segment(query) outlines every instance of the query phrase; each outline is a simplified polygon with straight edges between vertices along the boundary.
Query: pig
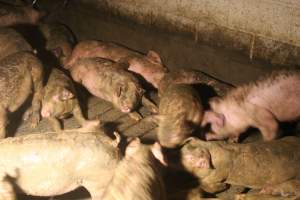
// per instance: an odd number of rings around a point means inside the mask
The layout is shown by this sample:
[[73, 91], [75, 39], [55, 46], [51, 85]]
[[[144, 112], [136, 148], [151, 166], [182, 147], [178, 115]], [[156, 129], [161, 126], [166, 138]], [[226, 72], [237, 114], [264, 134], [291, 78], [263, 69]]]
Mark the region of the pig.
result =
[[16, 6], [4, 3], [0, 3], [0, 27], [15, 26], [15, 25], [24, 24], [36, 25], [42, 17], [43, 17], [47, 14], [45, 12], [36, 10], [30, 6]]
[[61, 130], [61, 126], [59, 120], [69, 116], [72, 112], [74, 116], [81, 126], [86, 128], [100, 125], [98, 124], [101, 122], [97, 120], [86, 120], [83, 116], [78, 100], [76, 96], [77, 96], [75, 88], [71, 79], [61, 71], [55, 68], [53, 68], [47, 83], [44, 89], [42, 102], [41, 115], [44, 118], [48, 118], [50, 121], [54, 130], [59, 131]]
[[211, 125], [212, 132], [209, 132], [206, 136], [206, 140], [216, 140], [229, 138], [235, 141], [238, 141], [239, 135], [251, 126], [259, 129], [262, 135], [264, 140], [274, 140], [278, 135], [278, 121], [290, 121], [297, 120], [300, 115], [300, 106], [299, 102], [300, 98], [300, 88], [298, 87], [300, 83], [300, 71], [284, 70], [278, 70], [271, 73], [255, 82], [240, 86], [231, 90], [223, 97], [216, 97], [211, 99], [209, 103], [211, 108], [211, 110], [206, 111], [202, 122], [202, 126]]
[[159, 142], [162, 146], [170, 148], [174, 148], [180, 145], [186, 139], [191, 136], [195, 129], [198, 127], [202, 120], [203, 114], [203, 107], [201, 101], [201, 99], [198, 94], [192, 86], [188, 84], [182, 84], [170, 83], [167, 78], [167, 75], [164, 80], [160, 82], [159, 92], [160, 94], [159, 110], [159, 114], [156, 118], [158, 125], [158, 130], [157, 134]]
[[29, 43], [26, 41], [22, 35], [13, 29], [11, 28], [0, 28], [0, 45], [1, 43], [0, 52], [0, 60], [9, 55], [15, 53], [23, 51], [34, 52], [34, 51]]
[[153, 112], [157, 112], [157, 106], [144, 96], [144, 90], [139, 83], [137, 78], [132, 74], [123, 69], [122, 63], [118, 63], [105, 59], [96, 57], [94, 58], [83, 58], [77, 61], [69, 70], [74, 81], [82, 84], [89, 92], [95, 96], [103, 99], [112, 103], [115, 107], [119, 109], [124, 113], [128, 113], [132, 118], [137, 120], [142, 119], [140, 115], [132, 111], [135, 111], [139, 105], [141, 103], [147, 107]]
[[128, 200], [132, 199], [139, 200], [166, 200], [165, 188], [164, 183], [161, 176], [161, 172], [159, 166], [159, 161], [164, 164], [165, 162], [161, 149], [160, 145], [157, 143], [151, 146], [142, 144], [139, 140], [139, 139], [132, 140], [126, 148], [125, 156], [115, 169], [113, 177], [111, 181], [105, 190], [101, 199], [102, 200]]
[[33, 95], [31, 103], [31, 107], [25, 112], [24, 117], [25, 120], [31, 117], [31, 127], [36, 127], [40, 119], [40, 112], [42, 96], [43, 84], [43, 67], [41, 63], [37, 57], [33, 54], [29, 52], [17, 52], [6, 57], [0, 61], [0, 97], [1, 101], [0, 106], [0, 138], [4, 138], [6, 134], [6, 126], [8, 122], [7, 116], [9, 112], [14, 112], [27, 100], [29, 96], [33, 93]]
[[73, 35], [69, 29], [64, 25], [59, 23], [40, 23], [39, 25], [39, 29], [42, 33], [46, 40], [46, 48], [47, 50], [52, 52], [58, 60], [61, 65], [63, 66], [71, 54], [72, 53], [72, 49], [75, 43], [75, 39]]
[[121, 137], [116, 133], [116, 139], [112, 140], [101, 131], [84, 132], [75, 129], [59, 133], [55, 132], [28, 134], [20, 136], [4, 139], [0, 141], [0, 200], [16, 200], [16, 194], [13, 186], [15, 185], [28, 195], [39, 196], [53, 196], [63, 194], [71, 191], [81, 186], [87, 189], [93, 200], [100, 200], [104, 189], [112, 178], [113, 172], [119, 162], [121, 155], [118, 146]]
[[140, 75], [149, 83], [156, 88], [158, 87], [158, 84], [161, 79], [168, 70], [163, 64], [159, 54], [151, 50], [145, 55], [127, 48], [123, 46], [113, 43], [94, 40], [86, 40], [78, 43], [75, 47], [70, 58], [66, 63], [66, 68], [74, 64], [77, 60], [81, 58], [92, 57], [100, 57], [112, 60], [116, 62], [120, 62], [120, 61], [128, 63], [128, 70], [136, 73]]
[[219, 192], [228, 188], [228, 184], [231, 185], [243, 186], [249, 188], [261, 190], [261, 193], [268, 194], [285, 194], [294, 195], [299, 194], [299, 187], [300, 170], [300, 138], [292, 136], [288, 136], [277, 140], [267, 141], [261, 141], [253, 143], [237, 144], [239, 143], [230, 143], [223, 141], [204, 141], [194, 138], [190, 138], [186, 140], [186, 144], [180, 149], [181, 165], [188, 171], [198, 178], [200, 183], [200, 187], [207, 192], [214, 193]]

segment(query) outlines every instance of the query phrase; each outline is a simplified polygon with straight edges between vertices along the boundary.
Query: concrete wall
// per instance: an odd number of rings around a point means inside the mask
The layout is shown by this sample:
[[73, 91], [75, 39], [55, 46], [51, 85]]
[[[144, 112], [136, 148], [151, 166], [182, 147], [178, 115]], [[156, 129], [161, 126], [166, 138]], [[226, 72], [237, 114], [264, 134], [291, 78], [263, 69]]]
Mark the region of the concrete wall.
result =
[[206, 42], [211, 45], [226, 47], [232, 49], [236, 49], [246, 54], [251, 58], [260, 58], [269, 61], [274, 64], [293, 65], [300, 65], [300, 0], [81, 0], [81, 2], [92, 4], [94, 8], [102, 9], [119, 16], [129, 18], [139, 23], [155, 26], [171, 31], [180, 31], [192, 34], [196, 41]]

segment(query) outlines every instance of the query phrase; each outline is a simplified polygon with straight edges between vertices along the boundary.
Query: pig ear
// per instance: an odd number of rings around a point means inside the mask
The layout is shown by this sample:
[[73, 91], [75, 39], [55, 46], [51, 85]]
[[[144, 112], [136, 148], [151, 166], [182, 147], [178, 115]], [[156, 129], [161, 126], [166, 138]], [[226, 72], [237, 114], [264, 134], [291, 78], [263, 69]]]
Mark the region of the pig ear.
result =
[[52, 97], [52, 98], [55, 102], [59, 102], [60, 100], [60, 96], [61, 95], [57, 94]]
[[221, 99], [220, 97], [213, 97], [209, 100], [209, 104], [211, 108], [213, 108], [218, 104], [220, 103]]
[[60, 98], [62, 100], [66, 100], [74, 98], [74, 94], [70, 91], [66, 89], [62, 91]]
[[135, 138], [133, 138], [129, 143], [126, 148], [125, 152], [125, 156], [129, 156], [133, 155], [141, 144], [141, 142], [139, 138], [137, 137]]
[[161, 145], [157, 142], [151, 147], [151, 150], [155, 158], [161, 162], [164, 166], [167, 166], [166, 160], [164, 159], [166, 159], [164, 155], [163, 154]]
[[212, 111], [206, 111], [203, 117], [203, 119], [201, 125], [203, 127], [207, 125], [209, 123], [213, 123], [220, 127], [223, 127], [225, 123], [225, 116], [222, 114], [217, 113]]
[[61, 47], [58, 47], [52, 50], [52, 51], [54, 55], [58, 58], [65, 56]]
[[157, 63], [162, 64], [162, 61], [159, 54], [157, 52], [150, 50], [149, 52], [148, 50], [147, 57], [147, 58], [153, 62]]

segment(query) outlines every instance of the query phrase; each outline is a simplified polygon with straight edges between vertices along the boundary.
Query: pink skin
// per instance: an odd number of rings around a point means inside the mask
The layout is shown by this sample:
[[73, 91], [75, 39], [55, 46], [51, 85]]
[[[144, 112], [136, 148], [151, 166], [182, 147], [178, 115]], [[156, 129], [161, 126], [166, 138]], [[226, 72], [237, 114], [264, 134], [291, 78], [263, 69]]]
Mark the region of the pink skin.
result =
[[112, 60], [116, 62], [125, 62], [129, 64], [128, 70], [139, 74], [145, 78], [145, 80], [152, 84], [156, 89], [159, 82], [167, 71], [167, 70], [163, 65], [160, 57], [158, 53], [150, 50], [146, 56], [139, 53], [118, 45], [111, 43], [107, 43], [99, 41], [88, 40], [79, 43], [76, 45], [70, 57], [66, 62], [65, 67], [67, 69], [76, 62], [79, 58], [94, 57], [99, 57], [108, 59]]
[[210, 101], [211, 111], [206, 112], [202, 123], [202, 127], [209, 123], [211, 124], [212, 133], [207, 133], [207, 140], [215, 140], [227, 138], [238, 138], [241, 133], [251, 126], [259, 129], [265, 140], [271, 140], [277, 137], [278, 121], [290, 121], [298, 119], [300, 116], [300, 106], [299, 102], [300, 96], [300, 74], [297, 72], [278, 71], [259, 81], [255, 84], [250, 84], [234, 89], [223, 98], [215, 98]]
[[[84, 65], [78, 65], [74, 67], [69, 68], [72, 77], [74, 81], [78, 82], [85, 86], [88, 90], [93, 95], [111, 102], [118, 108], [123, 112], [126, 113], [132, 112], [136, 105], [136, 102], [132, 100], [128, 100], [129, 96], [125, 96], [131, 94], [136, 96], [132, 98], [137, 100], [139, 95], [140, 96], [142, 95], [140, 94], [134, 94], [137, 92], [133, 91], [137, 88], [136, 87], [131, 85], [131, 83], [127, 83], [130, 89], [126, 92], [122, 92], [122, 85], [120, 85], [120, 89], [118, 91], [114, 91], [117, 93], [112, 94], [112, 90], [109, 95], [108, 93], [102, 91], [103, 87], [103, 86], [99, 81], [95, 81], [95, 80], [99, 80], [99, 78], [97, 74], [97, 69], [92, 66], [87, 67], [87, 66], [83, 64]], [[144, 91], [137, 91], [138, 93]]]

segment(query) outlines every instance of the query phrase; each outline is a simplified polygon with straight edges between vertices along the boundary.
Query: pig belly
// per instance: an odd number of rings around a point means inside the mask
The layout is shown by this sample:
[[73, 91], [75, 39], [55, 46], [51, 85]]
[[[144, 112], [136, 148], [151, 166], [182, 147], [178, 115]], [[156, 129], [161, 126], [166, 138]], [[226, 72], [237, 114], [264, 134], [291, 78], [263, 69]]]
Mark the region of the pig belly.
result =
[[18, 186], [22, 189], [22, 191], [28, 194], [36, 196], [47, 196], [60, 195], [76, 189], [79, 185], [74, 176], [62, 166], [62, 167], [45, 166], [41, 164], [37, 166], [29, 166], [25, 168], [18, 170], [17, 168], [17, 176], [16, 182]]
[[[289, 79], [281, 81], [278, 83], [268, 87], [255, 88], [249, 93], [248, 100], [252, 103], [267, 109], [280, 121], [289, 121], [294, 120], [300, 117], [300, 78], [299, 80], [295, 79]], [[293, 82], [293, 84], [290, 83]]]

